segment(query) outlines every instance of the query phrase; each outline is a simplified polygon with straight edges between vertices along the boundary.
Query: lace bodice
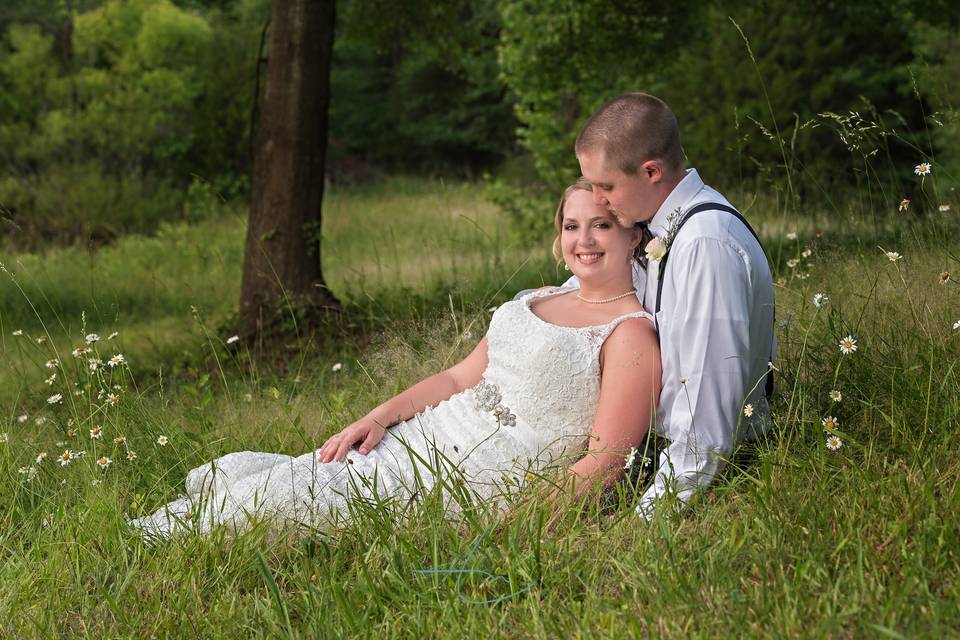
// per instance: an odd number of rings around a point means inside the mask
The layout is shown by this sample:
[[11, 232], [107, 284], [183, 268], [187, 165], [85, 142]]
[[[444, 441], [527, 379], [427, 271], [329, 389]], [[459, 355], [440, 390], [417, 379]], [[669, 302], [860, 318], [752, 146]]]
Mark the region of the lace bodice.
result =
[[636, 317], [650, 317], [648, 313], [641, 311], [621, 316], [605, 324], [578, 328], [554, 325], [538, 317], [531, 308], [532, 301], [570, 289], [551, 288], [533, 292], [501, 306], [493, 315], [488, 331], [488, 366], [482, 377], [485, 382], [496, 386], [501, 396], [499, 403], [516, 416], [518, 435], [525, 440], [534, 440], [543, 448], [556, 442], [589, 436], [598, 405], [600, 388], [600, 351], [606, 339], [623, 320]]

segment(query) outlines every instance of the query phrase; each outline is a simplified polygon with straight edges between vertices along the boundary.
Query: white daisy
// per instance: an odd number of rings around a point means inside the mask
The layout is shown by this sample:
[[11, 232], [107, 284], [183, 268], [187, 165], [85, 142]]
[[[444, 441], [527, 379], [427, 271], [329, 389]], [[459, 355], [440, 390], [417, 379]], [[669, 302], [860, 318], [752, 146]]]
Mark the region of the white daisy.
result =
[[822, 293], [816, 293], [813, 297], [813, 303], [816, 308], [820, 308], [829, 302], [829, 298], [826, 294]]
[[49, 369], [55, 369], [60, 363], [58, 358], [52, 358], [45, 363], [45, 367]]
[[96, 333], [92, 333], [85, 336], [85, 341], [87, 344], [91, 344], [96, 342], [100, 340], [100, 336]]
[[960, 320], [957, 320], [953, 325], [953, 329], [956, 330], [960, 330]]
[[896, 262], [902, 259], [902, 255], [897, 252], [889, 251], [885, 253], [885, 254], [889, 261]]
[[9, 437], [8, 433], [4, 432], [0, 433], [0, 443], [6, 443], [9, 441]]
[[126, 456], [128, 461], [132, 461], [136, 459], [137, 459], [137, 454], [132, 450], [128, 450]]
[[28, 416], [27, 414], [18, 415], [16, 419], [18, 423], [24, 423], [28, 420]]
[[804, 258], [809, 258], [812, 254], [812, 250], [808, 248], [804, 250], [800, 255]]
[[49, 404], [58, 404], [62, 403], [63, 398], [62, 394], [58, 393], [48, 397], [47, 402]]
[[838, 450], [843, 444], [840, 438], [836, 436], [831, 436], [827, 438], [826, 443], [827, 448], [834, 451]]
[[625, 460], [624, 469], [630, 469], [634, 464], [637, 451], [636, 447], [631, 447], [629, 454], [626, 456]]
[[107, 394], [107, 402], [112, 406], [116, 406], [119, 402], [120, 399], [118, 395], [113, 393]]
[[161, 446], [165, 446], [168, 442], [168, 438], [164, 435], [160, 435], [157, 439], [157, 444]]
[[232, 335], [234, 336], [230, 336], [226, 341], [226, 344], [229, 345], [233, 344], [239, 341], [240, 339], [238, 335]]
[[108, 335], [107, 340], [112, 340], [118, 336], [118, 332], [115, 331]]
[[56, 372], [54, 372], [47, 378], [46, 378], [44, 382], [49, 386], [52, 386], [55, 381], [57, 376]]
[[88, 368], [90, 372], [95, 372], [102, 366], [103, 362], [98, 358], [89, 358], [88, 361]]
[[122, 436], [118, 436], [114, 439], [114, 443], [119, 446], [120, 445], [124, 445], [126, 444], [126, 440], [125, 436], [120, 435]]
[[21, 329], [16, 329], [18, 330], [14, 330], [12, 333], [13, 336], [22, 336], [23, 334], [23, 330]]
[[42, 463], [47, 456], [47, 452], [43, 451], [39, 452], [35, 459], [35, 464], [39, 465], [40, 464]]
[[38, 472], [36, 467], [31, 466], [29, 467], [21, 467], [18, 469], [18, 473], [26, 476], [26, 481], [29, 482], [34, 479]]
[[899, 202], [898, 207], [899, 212], [907, 211], [911, 203], [910, 199], [904, 198]]
[[74, 453], [70, 450], [66, 450], [58, 456], [58, 461], [61, 466], [65, 466], [69, 465], [72, 460], [76, 457]]
[[48, 336], [42, 335], [38, 337], [37, 336], [36, 341], [38, 344], [42, 344], [46, 342]]
[[821, 419], [822, 428], [828, 431], [832, 431], [836, 430], [839, 424], [839, 420], [833, 416], [828, 416]]
[[754, 413], [754, 408], [752, 404], [746, 404], [744, 407], [743, 412], [744, 416], [748, 417], [752, 417]]
[[91, 480], [91, 486], [97, 486], [101, 484], [102, 480], [98, 478], [95, 478]]
[[841, 402], [843, 397], [842, 394], [839, 390], [834, 389], [829, 392], [829, 396], [832, 401], [837, 402]]
[[938, 208], [939, 212], [944, 213], [949, 212], [951, 207], [949, 204], [940, 204]]
[[796, 240], [798, 236], [796, 232], [795, 231], [791, 231], [786, 234], [786, 239], [791, 241]]
[[107, 364], [112, 368], [121, 365], [125, 363], [125, 357], [121, 354], [114, 354], [109, 360]]
[[342, 368], [342, 363], [338, 362], [337, 362], [331, 368], [333, 372], [339, 372]]
[[915, 174], [921, 176], [925, 176], [930, 174], [932, 170], [932, 163], [928, 162], [922, 162], [916, 165], [914, 170]]
[[102, 427], [98, 426], [90, 429], [89, 432], [90, 438], [95, 439], [102, 439]]
[[97, 460], [97, 464], [100, 468], [105, 470], [109, 467], [112, 461], [109, 457], [104, 456]]
[[799, 263], [799, 259], [788, 259], [786, 263], [788, 267], [792, 269], [796, 267]]
[[71, 351], [71, 355], [76, 359], [78, 359], [84, 355], [90, 350], [84, 347], [78, 347]]
[[841, 352], [845, 355], [847, 355], [857, 351], [857, 340], [851, 335], [849, 335], [843, 338], [842, 338], [838, 345]]

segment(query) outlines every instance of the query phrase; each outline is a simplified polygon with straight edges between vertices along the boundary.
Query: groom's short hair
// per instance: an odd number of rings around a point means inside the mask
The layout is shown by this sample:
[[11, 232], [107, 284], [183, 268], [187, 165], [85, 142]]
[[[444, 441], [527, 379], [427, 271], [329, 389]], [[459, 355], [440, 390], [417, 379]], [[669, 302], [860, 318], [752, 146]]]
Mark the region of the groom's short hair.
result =
[[667, 104], [655, 96], [638, 92], [631, 92], [610, 100], [598, 109], [587, 121], [578, 134], [575, 145], [576, 154], [601, 150], [604, 154], [606, 165], [615, 167], [625, 174], [635, 175], [644, 161], [659, 160], [670, 170], [680, 169], [684, 163], [678, 124], [675, 116]]

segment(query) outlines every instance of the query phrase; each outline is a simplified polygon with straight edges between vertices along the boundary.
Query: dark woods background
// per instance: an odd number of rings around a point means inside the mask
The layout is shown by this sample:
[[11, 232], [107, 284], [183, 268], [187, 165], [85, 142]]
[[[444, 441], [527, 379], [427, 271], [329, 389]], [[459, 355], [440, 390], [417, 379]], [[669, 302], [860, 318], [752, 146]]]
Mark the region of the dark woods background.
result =
[[[489, 195], [514, 215], [519, 231], [539, 232], [550, 216], [531, 214], [577, 174], [571, 141], [583, 119], [603, 101], [624, 90], [641, 89], [663, 96], [678, 113], [688, 158], [711, 182], [732, 191], [771, 193], [800, 212], [826, 207], [876, 209], [893, 214], [900, 197], [915, 197], [914, 215], [934, 206], [910, 191], [912, 165], [932, 159], [938, 171], [956, 165], [960, 128], [955, 111], [960, 95], [960, 51], [954, 2], [887, 2], [639, 2], [548, 0], [409, 1], [346, 0], [338, 2], [327, 175], [333, 184], [361, 183], [398, 173], [486, 180]], [[211, 216], [224, 200], [247, 206], [252, 132], [256, 121], [269, 0], [5, 0], [0, 13], [0, 242], [24, 248], [49, 242], [106, 241], [127, 232], [150, 232], [163, 222]], [[865, 183], [881, 184], [889, 202], [866, 202], [856, 197]], [[937, 174], [951, 188], [951, 169]]]

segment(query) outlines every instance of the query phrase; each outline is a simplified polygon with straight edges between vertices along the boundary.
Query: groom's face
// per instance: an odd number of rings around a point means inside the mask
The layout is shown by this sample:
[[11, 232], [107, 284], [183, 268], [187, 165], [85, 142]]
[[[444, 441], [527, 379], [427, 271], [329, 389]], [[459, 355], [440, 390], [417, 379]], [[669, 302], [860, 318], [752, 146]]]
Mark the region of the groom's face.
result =
[[634, 175], [629, 175], [606, 163], [605, 154], [601, 151], [581, 153], [578, 157], [582, 174], [592, 185], [594, 201], [615, 215], [619, 223], [626, 227], [633, 227], [636, 222], [648, 222], [655, 214], [661, 203], [658, 199], [658, 193], [655, 186], [657, 180], [653, 179], [644, 168], [647, 163]]

